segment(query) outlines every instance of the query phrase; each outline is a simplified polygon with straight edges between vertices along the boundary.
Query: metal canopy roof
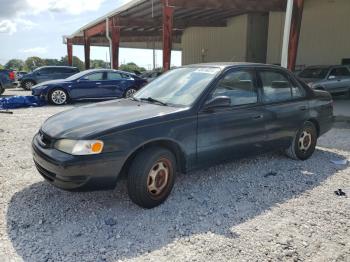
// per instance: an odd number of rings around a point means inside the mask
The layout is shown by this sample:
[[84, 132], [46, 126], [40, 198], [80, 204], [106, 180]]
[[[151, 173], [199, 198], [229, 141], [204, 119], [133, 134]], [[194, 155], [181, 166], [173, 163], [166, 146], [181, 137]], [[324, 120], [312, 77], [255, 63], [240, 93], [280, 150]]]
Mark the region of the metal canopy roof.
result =
[[[129, 3], [84, 26], [68, 37], [72, 39], [74, 44], [84, 44], [84, 31], [91, 35], [91, 45], [109, 45], [105, 36], [106, 18], [110, 19], [120, 27], [121, 42], [162, 42], [162, 30], [163, 2], [160, 0], [134, 0]], [[254, 12], [285, 11], [286, 5], [286, 0], [166, 0], [167, 4], [174, 7], [173, 43], [181, 43], [181, 35], [186, 28], [195, 26], [204, 27], [225, 27], [228, 18], [247, 13]]]

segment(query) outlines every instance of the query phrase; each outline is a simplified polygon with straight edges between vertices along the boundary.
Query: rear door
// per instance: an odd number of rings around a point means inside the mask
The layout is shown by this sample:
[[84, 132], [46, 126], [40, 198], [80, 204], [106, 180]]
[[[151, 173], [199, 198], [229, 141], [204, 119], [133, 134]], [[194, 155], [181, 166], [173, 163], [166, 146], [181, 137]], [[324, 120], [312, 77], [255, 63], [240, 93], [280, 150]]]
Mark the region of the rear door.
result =
[[197, 148], [198, 166], [208, 165], [225, 160], [259, 152], [263, 149], [265, 140], [265, 115], [263, 106], [259, 103], [258, 96], [258, 91], [256, 87], [256, 82], [255, 71], [252, 69], [235, 69], [228, 72], [220, 79], [212, 93], [207, 99], [207, 101], [216, 96], [227, 96], [231, 98], [231, 106], [223, 108], [215, 108], [211, 110], [201, 110], [198, 115]]
[[257, 70], [258, 82], [262, 92], [262, 101], [264, 105], [265, 113], [268, 114], [267, 120], [265, 124], [267, 135], [267, 145], [269, 149], [275, 149], [283, 147], [288, 147], [294, 136], [297, 131], [309, 117], [309, 106], [305, 91], [287, 72], [277, 69], [259, 68]]
[[327, 91], [331, 92], [332, 93], [339, 93], [346, 92], [349, 90], [350, 86], [350, 72], [347, 67], [336, 67], [331, 70], [328, 76], [328, 79], [325, 85]]
[[127, 89], [131, 86], [132, 86], [133, 82], [132, 78], [127, 76], [127, 75], [117, 72], [107, 72], [107, 77], [105, 85], [106, 90], [107, 88], [108, 97], [115, 97], [119, 98], [123, 97], [124, 94]]

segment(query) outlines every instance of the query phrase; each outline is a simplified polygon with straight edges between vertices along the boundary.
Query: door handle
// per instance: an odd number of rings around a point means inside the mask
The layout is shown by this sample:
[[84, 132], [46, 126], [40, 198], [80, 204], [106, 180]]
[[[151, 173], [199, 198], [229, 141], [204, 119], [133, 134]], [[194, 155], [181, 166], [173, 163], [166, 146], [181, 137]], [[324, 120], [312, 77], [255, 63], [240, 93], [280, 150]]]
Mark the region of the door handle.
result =
[[96, 85], [101, 85], [101, 83], [99, 82], [97, 82]]
[[262, 115], [256, 115], [258, 116], [254, 116], [253, 119], [254, 120], [258, 120], [263, 119], [264, 116]]
[[304, 111], [308, 110], [307, 109], [307, 107], [305, 106], [301, 106], [300, 105], [299, 110]]

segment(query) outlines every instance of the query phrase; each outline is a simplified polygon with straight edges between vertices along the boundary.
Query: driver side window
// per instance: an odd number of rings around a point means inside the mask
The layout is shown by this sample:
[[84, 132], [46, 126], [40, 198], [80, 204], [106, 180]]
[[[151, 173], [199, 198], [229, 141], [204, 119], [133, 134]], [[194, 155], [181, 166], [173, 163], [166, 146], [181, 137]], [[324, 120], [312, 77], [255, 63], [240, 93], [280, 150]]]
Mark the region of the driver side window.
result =
[[244, 70], [235, 70], [237, 71], [227, 73], [218, 83], [216, 89], [211, 97], [226, 96], [231, 99], [231, 106], [237, 106], [250, 104], [254, 104], [258, 102], [258, 98], [254, 83], [254, 73], [250, 71]]
[[100, 73], [95, 73], [85, 76], [84, 78], [89, 81], [102, 81], [103, 79], [103, 75], [104, 73], [102, 72], [98, 72]]

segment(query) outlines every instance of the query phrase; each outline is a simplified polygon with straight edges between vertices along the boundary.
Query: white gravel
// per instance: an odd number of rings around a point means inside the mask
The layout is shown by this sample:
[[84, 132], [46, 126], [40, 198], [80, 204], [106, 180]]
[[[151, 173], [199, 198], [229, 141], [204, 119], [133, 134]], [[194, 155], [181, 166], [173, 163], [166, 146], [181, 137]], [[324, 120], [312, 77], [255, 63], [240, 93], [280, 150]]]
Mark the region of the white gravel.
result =
[[[350, 166], [336, 166], [329, 161], [340, 159], [350, 159], [350, 125], [343, 123], [320, 139], [317, 151], [310, 160], [303, 162], [294, 161], [278, 154], [270, 154], [241, 160], [185, 175], [179, 175], [172, 194], [166, 203], [152, 210], [144, 210], [132, 204], [127, 195], [125, 181], [121, 181], [114, 191], [79, 193], [71, 193], [59, 190], [46, 183], [39, 175], [33, 165], [30, 149], [31, 139], [43, 121], [48, 117], [71, 106], [15, 110], [13, 115], [0, 114], [0, 261], [181, 261], [350, 261]], [[348, 195], [341, 197], [334, 194], [336, 189], [341, 189]]]

